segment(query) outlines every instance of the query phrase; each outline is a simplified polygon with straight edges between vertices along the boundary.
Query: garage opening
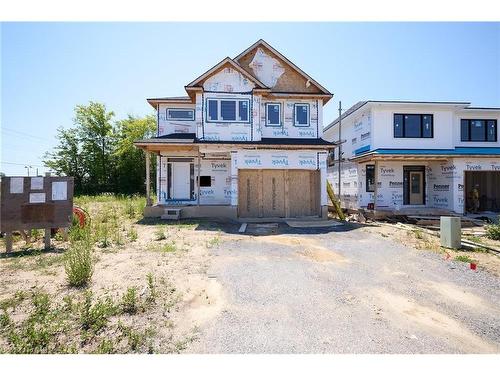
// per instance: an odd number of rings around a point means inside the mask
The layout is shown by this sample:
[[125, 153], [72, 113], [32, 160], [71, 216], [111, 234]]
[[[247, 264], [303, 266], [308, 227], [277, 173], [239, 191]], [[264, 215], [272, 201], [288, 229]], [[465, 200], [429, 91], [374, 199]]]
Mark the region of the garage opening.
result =
[[465, 211], [470, 213], [490, 211], [495, 212], [500, 212], [500, 171], [466, 171], [465, 174], [464, 193], [465, 201]]
[[312, 170], [254, 169], [240, 169], [238, 179], [238, 212], [240, 217], [257, 218], [288, 218], [314, 216], [320, 216], [320, 171]]

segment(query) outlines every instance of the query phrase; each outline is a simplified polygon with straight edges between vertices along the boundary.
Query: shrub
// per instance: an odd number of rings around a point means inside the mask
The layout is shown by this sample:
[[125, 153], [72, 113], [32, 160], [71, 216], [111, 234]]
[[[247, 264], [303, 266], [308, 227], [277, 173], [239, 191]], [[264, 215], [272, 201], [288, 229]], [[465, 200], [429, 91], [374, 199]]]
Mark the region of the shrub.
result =
[[65, 257], [64, 259], [66, 275], [69, 283], [69, 285], [77, 287], [85, 286], [90, 282], [93, 272], [92, 247], [91, 240], [86, 240], [74, 242], [69, 250], [65, 253]]
[[92, 293], [88, 290], [85, 294], [85, 298], [80, 308], [80, 321], [82, 329], [86, 331], [90, 330], [97, 333], [107, 325], [108, 318], [116, 314], [117, 310], [110, 297], [104, 300], [98, 299], [94, 305], [92, 302]]
[[138, 306], [139, 302], [138, 300], [137, 291], [135, 287], [130, 287], [123, 296], [121, 306], [122, 304], [122, 311], [126, 313], [133, 314], [135, 314], [138, 310]]
[[500, 240], [500, 224], [494, 224], [486, 226], [486, 236], [489, 238], [493, 240]]
[[158, 241], [166, 239], [166, 237], [164, 231], [162, 227], [158, 227], [155, 232], [154, 238]]
[[174, 252], [178, 249], [177, 248], [174, 242], [170, 242], [172, 243], [166, 243], [161, 249], [161, 251], [166, 252]]
[[127, 235], [130, 241], [134, 242], [135, 241], [138, 239], [138, 234], [137, 230], [133, 227], [131, 227], [128, 232]]

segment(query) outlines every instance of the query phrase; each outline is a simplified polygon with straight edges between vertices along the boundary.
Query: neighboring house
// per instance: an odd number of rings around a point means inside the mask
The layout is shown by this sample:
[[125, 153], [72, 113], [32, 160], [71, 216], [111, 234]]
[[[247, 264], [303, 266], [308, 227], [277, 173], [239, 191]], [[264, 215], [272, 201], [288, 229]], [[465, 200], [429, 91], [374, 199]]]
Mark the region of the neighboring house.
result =
[[181, 217], [217, 216], [251, 218], [280, 218], [314, 216], [326, 217], [328, 208], [326, 192], [327, 156], [335, 144], [323, 140], [323, 106], [331, 99], [332, 94], [263, 40], [259, 40], [232, 60], [229, 56], [184, 87], [189, 96], [148, 99], [148, 103], [157, 111], [158, 132], [156, 137], [135, 142], [136, 146], [145, 150], [148, 158], [150, 153], [156, 154], [158, 159], [157, 182], [157, 205], [146, 209], [146, 216], [160, 216], [164, 211], [171, 212], [173, 207], [182, 208]]
[[[477, 211], [473, 207], [476, 201], [479, 205], [479, 211], [500, 211], [500, 144], [498, 136], [498, 123], [500, 119], [500, 108], [486, 108], [472, 107], [465, 102], [361, 101], [342, 114], [341, 129], [342, 144], [341, 183], [341, 199], [343, 207], [354, 210], [368, 208], [383, 211], [444, 213], [453, 212], [461, 214], [471, 211]], [[329, 164], [328, 178], [338, 193], [338, 148]], [[325, 138], [332, 141], [338, 140], [339, 118], [324, 128]], [[473, 189], [477, 189], [476, 199], [473, 198]]]

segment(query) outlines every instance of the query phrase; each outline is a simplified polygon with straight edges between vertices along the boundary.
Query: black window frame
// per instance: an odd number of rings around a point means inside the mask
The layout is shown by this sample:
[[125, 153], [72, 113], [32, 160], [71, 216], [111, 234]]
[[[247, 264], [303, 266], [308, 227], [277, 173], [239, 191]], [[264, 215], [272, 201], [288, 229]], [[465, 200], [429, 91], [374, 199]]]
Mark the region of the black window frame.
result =
[[[192, 108], [167, 108], [166, 111], [166, 120], [169, 121], [195, 121], [195, 110]], [[169, 113], [172, 111], [188, 111], [192, 113], [192, 114], [191, 118], [173, 118], [169, 117]]]
[[[434, 138], [434, 119], [433, 114], [427, 113], [419, 114], [421, 113], [393, 113], [393, 137], [396, 138], [424, 139], [429, 139]], [[406, 136], [405, 116], [419, 116], [420, 120], [420, 136]], [[431, 136], [424, 136], [424, 132], [423, 125], [424, 127], [423, 117], [428, 115], [431, 119]], [[402, 116], [402, 136], [396, 135], [395, 123], [396, 121], [396, 116]]]
[[[206, 99], [206, 123], [245, 123], [247, 124], [251, 122], [251, 117], [252, 115], [250, 107], [251, 103], [249, 98], [217, 97], [210, 97]], [[221, 119], [222, 114], [221, 103], [223, 101], [231, 101], [235, 102], [235, 120], [225, 120]], [[210, 104], [211, 100], [217, 103], [217, 119], [215, 120], [211, 119], [209, 111]], [[240, 102], [246, 102], [246, 120], [238, 120], [240, 114], [239, 113], [241, 106]]]
[[[375, 176], [375, 164], [367, 164], [365, 170], [365, 188], [366, 192], [375, 192], [375, 183], [376, 185]], [[373, 182], [373, 188], [371, 189], [369, 189], [370, 184], [368, 182], [369, 178], [369, 175], [368, 170], [370, 166], [371, 172], [369, 173], [373, 173], [373, 178], [372, 176]]]
[[[483, 119], [475, 118], [471, 119], [465, 118], [460, 118], [460, 141], [463, 142], [493, 142], [493, 143], [498, 141], [498, 123], [496, 119]], [[475, 121], [482, 121], [485, 123], [484, 130], [484, 140], [471, 140], [471, 124]], [[495, 133], [493, 141], [488, 139], [488, 122], [493, 121], [494, 125]], [[467, 138], [469, 139], [464, 139], [463, 129], [462, 128], [462, 123], [467, 120]]]
[[[212, 187], [212, 176], [208, 175], [200, 175], [198, 181], [199, 187]], [[208, 185], [206, 184], [207, 182], [208, 180]]]

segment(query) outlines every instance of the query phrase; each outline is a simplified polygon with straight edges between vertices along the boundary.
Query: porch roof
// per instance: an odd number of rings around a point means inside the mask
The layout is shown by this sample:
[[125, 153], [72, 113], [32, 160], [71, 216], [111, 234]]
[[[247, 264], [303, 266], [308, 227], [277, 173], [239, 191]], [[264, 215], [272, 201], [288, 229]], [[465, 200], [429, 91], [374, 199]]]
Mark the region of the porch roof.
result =
[[480, 157], [500, 157], [500, 147], [457, 147], [453, 149], [387, 149], [383, 148], [370, 151], [357, 155], [350, 160], [363, 161], [378, 159], [409, 160], [416, 159], [432, 159], [436, 160], [447, 159], [451, 157], [469, 156]]
[[203, 140], [197, 139], [195, 133], [175, 133], [172, 134], [146, 139], [139, 140], [133, 143], [138, 147], [146, 149], [150, 146], [156, 147], [161, 146], [194, 146], [211, 144], [209, 145], [228, 145], [249, 146], [258, 147], [260, 146], [269, 148], [271, 145], [277, 148], [281, 148], [289, 146], [296, 148], [310, 148], [333, 149], [337, 144], [337, 142], [329, 142], [321, 138], [263, 138], [259, 141], [231, 141], [209, 140]]

